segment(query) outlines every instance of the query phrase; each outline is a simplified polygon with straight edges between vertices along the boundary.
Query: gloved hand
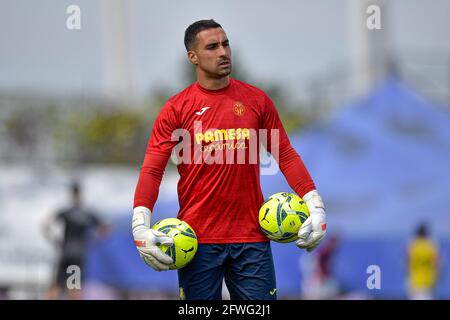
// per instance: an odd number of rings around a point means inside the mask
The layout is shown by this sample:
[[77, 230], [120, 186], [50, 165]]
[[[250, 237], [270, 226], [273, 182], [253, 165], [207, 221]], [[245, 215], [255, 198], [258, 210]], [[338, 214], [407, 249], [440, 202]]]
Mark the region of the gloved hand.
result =
[[310, 215], [305, 221], [302, 225], [298, 233], [299, 238], [296, 242], [297, 246], [302, 249], [307, 249], [308, 252], [310, 252], [316, 248], [324, 237], [326, 232], [326, 219], [325, 208], [321, 198], [317, 191], [318, 190], [312, 190], [303, 196], [303, 199], [307, 205]]
[[157, 271], [164, 271], [169, 269], [169, 267], [173, 262], [172, 258], [164, 253], [157, 245], [158, 244], [166, 246], [173, 246], [173, 239], [169, 236], [162, 232], [150, 229], [151, 212], [148, 208], [140, 206], [133, 209], [132, 230], [135, 243], [141, 257], [145, 263]]

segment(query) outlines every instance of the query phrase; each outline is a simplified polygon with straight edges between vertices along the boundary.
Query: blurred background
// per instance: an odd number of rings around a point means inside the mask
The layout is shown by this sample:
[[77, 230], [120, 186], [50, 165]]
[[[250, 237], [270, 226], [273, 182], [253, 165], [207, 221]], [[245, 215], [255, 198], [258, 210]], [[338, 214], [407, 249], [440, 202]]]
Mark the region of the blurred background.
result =
[[[153, 121], [166, 100], [193, 82], [196, 75], [187, 60], [183, 43], [184, 29], [195, 20], [213, 18], [221, 24], [229, 37], [234, 59], [233, 76], [264, 89], [274, 101], [294, 147], [302, 157], [323, 197], [328, 213], [328, 236], [319, 249], [310, 254], [297, 249], [294, 244], [273, 244], [279, 299], [365, 299], [450, 298], [450, 211], [446, 202], [450, 197], [450, 1], [401, 0], [239, 1], [214, 2], [203, 0], [187, 1], [101, 0], [44, 0], [38, 1], [0, 0], [0, 299], [179, 299], [176, 271], [158, 274], [143, 264], [133, 245], [130, 223], [134, 191]], [[54, 293], [60, 249], [61, 226], [55, 217], [72, 203], [71, 185], [78, 182], [82, 206], [95, 214], [98, 222], [83, 248], [85, 265], [82, 269], [83, 282], [75, 297]], [[178, 176], [175, 165], [168, 163], [153, 218], [176, 217], [178, 210], [176, 187]], [[282, 191], [291, 191], [282, 174], [262, 176], [262, 188], [265, 196]]]

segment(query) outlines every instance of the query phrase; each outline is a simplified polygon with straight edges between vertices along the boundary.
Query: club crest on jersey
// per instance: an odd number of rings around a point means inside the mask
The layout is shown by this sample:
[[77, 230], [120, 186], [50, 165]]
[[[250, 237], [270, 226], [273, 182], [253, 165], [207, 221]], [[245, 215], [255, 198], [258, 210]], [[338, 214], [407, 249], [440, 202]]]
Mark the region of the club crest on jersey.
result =
[[233, 108], [233, 112], [238, 116], [243, 116], [245, 113], [245, 107], [242, 102], [237, 101], [237, 102], [234, 103]]

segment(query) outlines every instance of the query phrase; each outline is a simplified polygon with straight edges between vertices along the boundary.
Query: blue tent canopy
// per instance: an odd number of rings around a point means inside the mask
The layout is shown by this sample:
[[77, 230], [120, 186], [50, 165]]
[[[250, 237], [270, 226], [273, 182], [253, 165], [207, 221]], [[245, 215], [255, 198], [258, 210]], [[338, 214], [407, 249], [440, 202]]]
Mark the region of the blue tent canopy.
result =
[[[434, 233], [442, 237], [450, 235], [450, 214], [445, 200], [450, 197], [450, 114], [442, 108], [436, 107], [405, 85], [393, 79], [389, 79], [376, 88], [368, 97], [343, 109], [333, 117], [302, 132], [291, 136], [291, 142], [304, 161], [324, 199], [332, 228], [347, 235], [377, 237], [408, 236], [419, 222], [429, 220]], [[266, 195], [283, 190], [291, 190], [280, 172], [275, 176], [262, 176], [263, 189]]]

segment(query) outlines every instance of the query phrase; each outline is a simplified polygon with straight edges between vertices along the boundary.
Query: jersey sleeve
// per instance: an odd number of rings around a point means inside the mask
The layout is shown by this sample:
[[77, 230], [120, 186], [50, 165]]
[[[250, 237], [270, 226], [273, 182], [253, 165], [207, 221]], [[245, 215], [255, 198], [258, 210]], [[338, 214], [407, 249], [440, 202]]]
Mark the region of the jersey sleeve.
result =
[[172, 139], [172, 135], [175, 129], [179, 128], [179, 124], [175, 108], [170, 102], [167, 102], [161, 110], [156, 119], [150, 136], [143, 163], [140, 172], [134, 198], [134, 207], [143, 206], [148, 208], [152, 211], [158, 195], [161, 182], [168, 160], [170, 157], [172, 149], [178, 142]]
[[267, 130], [267, 136], [266, 143], [262, 143], [269, 153], [271, 153], [273, 157], [278, 163], [279, 167], [291, 188], [301, 197], [310, 191], [316, 189], [313, 181], [308, 171], [301, 158], [291, 145], [287, 134], [272, 100], [267, 95], [263, 95], [265, 99], [264, 103], [262, 117], [262, 127]]

